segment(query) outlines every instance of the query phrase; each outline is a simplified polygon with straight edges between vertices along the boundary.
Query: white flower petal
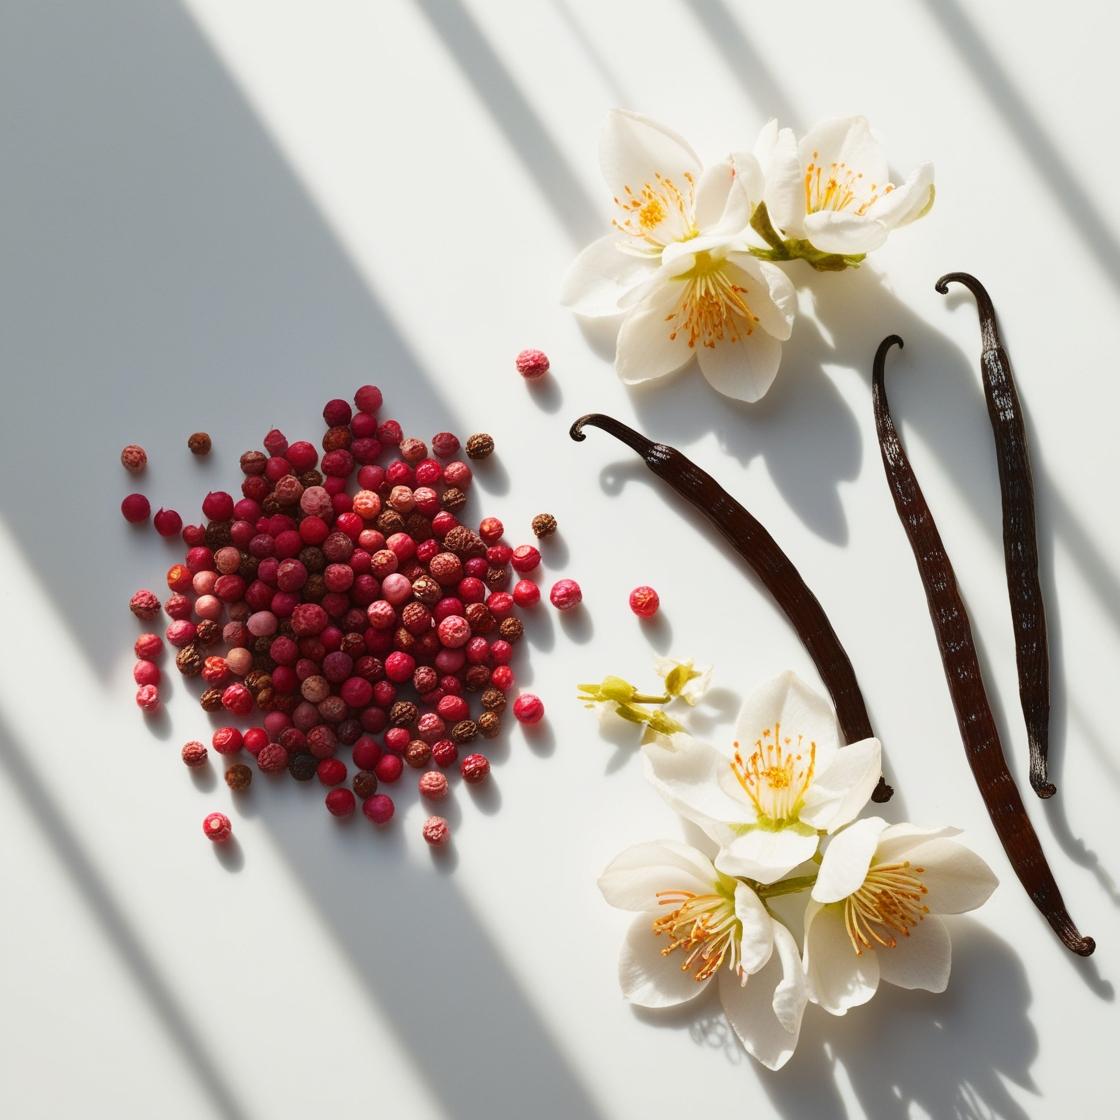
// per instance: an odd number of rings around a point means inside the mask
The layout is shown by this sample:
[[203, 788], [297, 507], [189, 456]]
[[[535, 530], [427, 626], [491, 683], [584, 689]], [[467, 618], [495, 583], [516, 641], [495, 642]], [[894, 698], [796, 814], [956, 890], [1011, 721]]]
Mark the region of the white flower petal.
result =
[[812, 890], [812, 898], [821, 904], [838, 902], [852, 894], [863, 884], [877, 849], [879, 839], [887, 825], [883, 818], [869, 817], [857, 821], [833, 836], [825, 849], [817, 879]]
[[735, 889], [735, 912], [742, 926], [741, 956], [740, 961], [743, 972], [747, 974], [755, 973], [765, 965], [770, 958], [774, 947], [774, 922], [762, 902], [751, 888], [746, 883], [738, 883]]
[[827, 253], [846, 254], [865, 254], [879, 248], [887, 239], [889, 228], [881, 222], [847, 211], [823, 210], [807, 215], [804, 224], [805, 235], [817, 249]]
[[986, 901], [998, 884], [998, 879], [983, 859], [966, 846], [947, 839], [934, 839], [908, 850], [906, 857], [912, 865], [924, 869], [919, 877], [928, 890], [924, 902], [932, 912], [940, 914], [959, 914], [976, 909]]
[[[718, 225], [728, 205], [736, 201], [733, 191], [734, 183], [734, 170], [728, 159], [704, 169], [697, 186], [694, 218], [696, 227], [705, 232]], [[743, 222], [736, 229], [742, 229], [747, 223]]]
[[735, 187], [728, 199], [728, 205], [717, 227], [732, 232], [734, 223], [739, 222], [739, 214], [744, 214], [746, 220], [733, 228], [743, 229], [748, 226], [753, 209], [762, 201], [766, 183], [758, 160], [753, 154], [745, 152], [734, 152], [728, 158], [735, 175]]
[[653, 292], [642, 304], [632, 310], [623, 322], [618, 335], [615, 363], [616, 372], [626, 384], [636, 384], [656, 379], [673, 373], [689, 362], [693, 355], [685, 332], [679, 332], [675, 339], [670, 338], [671, 326], [665, 319], [673, 310], [679, 298], [679, 292], [666, 285]]
[[737, 339], [724, 338], [711, 347], [702, 345], [696, 348], [697, 358], [702, 374], [712, 387], [725, 396], [752, 404], [762, 398], [774, 381], [780, 365], [782, 349], [781, 343], [756, 325], [749, 334], [742, 328]]
[[791, 129], [776, 129], [776, 122], [771, 122], [763, 131], [755, 150], [765, 178], [764, 199], [771, 222], [778, 232], [795, 237], [802, 236], [805, 207], [804, 173], [798, 151], [798, 144]]
[[751, 828], [737, 836], [722, 850], [715, 861], [717, 869], [727, 875], [748, 877], [764, 884], [774, 883], [802, 863], [812, 858], [818, 844], [816, 833], [799, 825], [775, 830], [757, 827]]
[[793, 938], [783, 926], [775, 923], [774, 936], [778, 952], [760, 972], [748, 978], [746, 983], [729, 970], [721, 970], [719, 982], [720, 998], [728, 1019], [743, 1045], [752, 1056], [769, 1069], [777, 1070], [787, 1062], [796, 1048], [805, 1001], [806, 987]]
[[895, 948], [878, 948], [874, 954], [878, 959], [881, 979], [902, 988], [942, 992], [947, 988], [951, 963], [951, 941], [945, 925], [936, 915], [928, 915], [909, 931], [909, 936], [899, 936]]
[[628, 930], [619, 959], [619, 981], [624, 996], [631, 1002], [639, 1006], [654, 1008], [675, 1006], [695, 998], [707, 987], [707, 981], [697, 981], [692, 973], [681, 969], [680, 965], [683, 958], [679, 952], [663, 956], [661, 951], [668, 943], [664, 936], [655, 935], [652, 929], [652, 919], [647, 913], [637, 917]]
[[690, 706], [695, 706], [704, 698], [710, 687], [713, 670], [712, 666], [697, 667], [698, 675], [687, 682], [682, 691], [681, 698]]
[[845, 164], [854, 172], [863, 176], [862, 181], [869, 186], [883, 187], [889, 180], [889, 169], [880, 144], [872, 133], [867, 119], [861, 116], [842, 118], [836, 118], [820, 122], [807, 133], [800, 143], [799, 154], [802, 167], [807, 170], [810, 164], [820, 167], [826, 177], [834, 164]]
[[871, 738], [840, 748], [826, 767], [815, 778], [806, 796], [799, 819], [815, 828], [831, 832], [853, 820], [868, 802], [881, 774], [881, 746], [877, 739]]
[[619, 314], [622, 309], [620, 302], [622, 297], [639, 285], [656, 271], [656, 259], [639, 257], [620, 249], [618, 235], [609, 235], [589, 244], [575, 259], [564, 278], [561, 289], [561, 304], [581, 316], [592, 318]]
[[767, 729], [773, 729], [777, 723], [781, 726], [783, 736], [800, 737], [807, 743], [814, 742], [817, 748], [816, 762], [818, 769], [829, 763], [838, 746], [837, 724], [831, 705], [812, 690], [792, 672], [785, 672], [759, 687], [746, 698], [740, 710], [736, 725], [736, 735], [745, 757]]
[[882, 195], [866, 212], [866, 216], [880, 222], [889, 229], [899, 228], [923, 216], [931, 208], [934, 194], [934, 171], [932, 163], [925, 163], [916, 168], [903, 184]]
[[668, 748], [659, 743], [651, 743], [640, 748], [647, 778], [677, 812], [703, 826], [710, 821], [735, 824], [755, 821], [756, 817], [753, 806], [744, 798], [736, 800], [721, 788], [718, 779], [722, 771], [729, 771], [729, 761], [712, 747], [692, 740], [678, 741]]
[[685, 890], [697, 894], [711, 893], [719, 876], [710, 860], [690, 845], [669, 841], [641, 843], [626, 849], [610, 863], [598, 880], [598, 885], [608, 904], [621, 909], [652, 912], [661, 909], [656, 892], [670, 890]]
[[838, 906], [823, 907], [818, 903], [811, 901], [806, 911], [804, 962], [811, 1000], [833, 1015], [844, 1015], [848, 1009], [869, 1002], [878, 988], [880, 969], [878, 955], [869, 951], [857, 956], [845, 931], [842, 909]]
[[746, 253], [730, 252], [727, 257], [731, 273], [737, 282], [745, 289], [744, 298], [750, 308], [758, 317], [761, 328], [780, 341], [787, 341], [791, 335], [797, 310], [796, 289], [785, 272], [773, 264], [758, 261]]

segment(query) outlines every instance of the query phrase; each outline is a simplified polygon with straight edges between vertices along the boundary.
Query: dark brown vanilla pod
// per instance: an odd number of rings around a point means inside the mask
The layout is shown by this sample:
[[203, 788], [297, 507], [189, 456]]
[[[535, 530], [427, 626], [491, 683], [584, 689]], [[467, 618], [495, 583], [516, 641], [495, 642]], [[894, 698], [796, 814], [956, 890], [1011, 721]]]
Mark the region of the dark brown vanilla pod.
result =
[[[573, 440], [584, 441], [586, 425], [601, 428], [637, 452], [653, 472], [664, 480], [683, 498], [708, 517], [756, 573], [791, 622], [813, 660], [831, 696], [845, 742], [852, 743], [874, 736], [865, 703], [850, 661], [822, 607], [792, 563], [763, 525], [709, 476], [678, 450], [663, 444], [653, 442], [617, 420], [601, 414], [587, 414], [576, 421], [569, 430]], [[894, 792], [881, 776], [872, 797], [875, 802], [886, 802]]]
[[894, 503], [913, 550], [925, 592], [968, 762], [1000, 841], [1028, 895], [1064, 943], [1071, 951], [1086, 957], [1095, 950], [1095, 941], [1080, 934], [1068, 913], [1017, 788], [1008, 769], [984, 685], [967, 612], [953, 570], [933, 518], [895, 428], [885, 392], [884, 373], [886, 352], [894, 345], [902, 346], [901, 338], [892, 335], [881, 343], [875, 357], [873, 384], [874, 411], [883, 463]]
[[1024, 421], [1009, 359], [1001, 344], [993, 304], [983, 285], [969, 273], [957, 272], [940, 277], [935, 286], [938, 292], [946, 295], [949, 283], [957, 282], [970, 289], [976, 301], [982, 334], [981, 372], [988, 412], [995, 441], [1002, 500], [1005, 567], [1016, 647], [1020, 699], [1027, 731], [1031, 785], [1040, 798], [1049, 798], [1056, 790], [1048, 779], [1047, 766], [1050, 704], [1049, 657], [1044, 603], [1039, 579], [1034, 492]]

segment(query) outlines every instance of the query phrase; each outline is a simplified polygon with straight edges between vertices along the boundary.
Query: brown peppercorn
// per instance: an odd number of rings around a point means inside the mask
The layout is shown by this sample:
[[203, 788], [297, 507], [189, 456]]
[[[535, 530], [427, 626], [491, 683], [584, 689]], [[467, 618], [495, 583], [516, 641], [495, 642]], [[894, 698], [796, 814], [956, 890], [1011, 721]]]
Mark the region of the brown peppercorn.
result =
[[551, 535], [557, 531], [557, 520], [553, 515], [546, 513], [542, 513], [537, 515], [532, 519], [531, 526], [533, 532], [538, 538], [542, 538]]
[[269, 711], [273, 710], [276, 694], [271, 687], [264, 687], [257, 692], [254, 697], [257, 707], [263, 711]]
[[481, 695], [481, 701], [482, 707], [486, 710], [500, 713], [504, 710], [507, 704], [507, 697], [500, 689], [494, 688], [486, 688]]
[[484, 581], [490, 590], [502, 590], [509, 585], [511, 576], [508, 568], [489, 567], [484, 577]]
[[350, 718], [341, 722], [336, 729], [337, 734], [340, 742], [345, 745], [351, 746], [361, 737], [363, 730], [361, 723], [356, 719]]
[[465, 445], [467, 456], [473, 460], [482, 460], [488, 457], [494, 450], [494, 439], [487, 433], [477, 433], [468, 438]]
[[316, 775], [318, 763], [316, 757], [309, 753], [299, 753], [289, 756], [288, 769], [290, 774], [296, 781], [309, 781]]
[[249, 788], [252, 780], [252, 772], [248, 766], [240, 762], [229, 767], [225, 773], [225, 780], [230, 789], [236, 792], [241, 792]]
[[439, 679], [437, 671], [431, 666], [418, 666], [413, 673], [412, 684], [417, 693], [422, 695], [433, 690], [437, 687]]
[[214, 551], [231, 544], [231, 521], [210, 521], [207, 525], [205, 531], [205, 544]]
[[204, 432], [196, 432], [189, 437], [187, 442], [190, 450], [195, 456], [204, 456], [210, 453], [212, 446], [212, 441], [210, 436]]
[[441, 504], [446, 510], [455, 511], [461, 508], [467, 502], [467, 496], [462, 490], [456, 487], [448, 487], [444, 491], [441, 497]]
[[476, 602], [467, 605], [464, 613], [473, 635], [484, 635], [494, 630], [496, 621], [486, 603]]
[[415, 653], [417, 646], [417, 637], [405, 628], [402, 626], [396, 629], [394, 633], [394, 649], [411, 655]]
[[311, 573], [301, 591], [304, 601], [319, 603], [327, 593], [324, 577], [319, 573]]
[[262, 452], [257, 449], [244, 452], [240, 458], [240, 465], [243, 472], [246, 476], [258, 476], [264, 473], [267, 465], [268, 457]]
[[271, 647], [272, 638], [263, 635], [258, 637], [253, 638], [250, 647], [255, 654], [267, 654]]
[[298, 558], [310, 574], [318, 574], [323, 572], [328, 564], [322, 549], [316, 546], [306, 546], [298, 553]]
[[433, 624], [432, 614], [424, 604], [417, 602], [409, 602], [401, 609], [401, 620], [404, 627], [414, 634], [418, 635], [431, 628]]
[[376, 775], [373, 771], [361, 770], [354, 775], [352, 782], [352, 788], [357, 797], [364, 800], [376, 793], [378, 782]]
[[430, 520], [424, 515], [417, 511], [412, 511], [405, 518], [405, 529], [418, 543], [433, 538]]
[[478, 734], [478, 727], [474, 720], [468, 719], [457, 721], [450, 729], [450, 737], [452, 741], [458, 744], [466, 743], [474, 740]]
[[391, 509], [383, 509], [376, 519], [375, 524], [377, 529], [386, 537], [404, 531], [404, 521], [400, 514]]
[[498, 627], [501, 638], [511, 643], [517, 642], [522, 636], [524, 632], [524, 628], [520, 619], [511, 616], [502, 620]]
[[271, 492], [265, 496], [261, 503], [262, 512], [266, 515], [271, 516], [278, 514], [282, 512], [283, 506], [275, 493]]
[[403, 753], [404, 760], [411, 768], [420, 769], [426, 766], [431, 757], [431, 746], [422, 739], [413, 739], [408, 744]]
[[205, 711], [211, 712], [220, 710], [222, 707], [222, 697], [223, 689], [220, 687], [212, 687], [203, 691], [199, 699], [200, 704]]
[[323, 475], [317, 470], [313, 468], [303, 472], [298, 476], [301, 483], [305, 489], [315, 486], [322, 486], [324, 479]]
[[196, 677], [201, 674], [204, 658], [198, 646], [193, 642], [181, 648], [176, 655], [176, 665], [181, 674], [188, 677]]
[[203, 619], [198, 623], [196, 628], [195, 643], [202, 647], [211, 646], [220, 640], [222, 631], [218, 623], [209, 619]]
[[485, 543], [479, 535], [465, 526], [456, 525], [445, 536], [443, 543], [444, 550], [453, 553], [461, 558], [471, 558], [485, 555], [487, 550]]
[[364, 639], [361, 633], [353, 632], [348, 632], [343, 635], [340, 641], [340, 650], [349, 656], [356, 659], [365, 653], [366, 647]]
[[278, 480], [273, 491], [273, 497], [286, 509], [298, 504], [303, 492], [303, 486], [294, 475], [286, 475]]
[[282, 712], [289, 715], [293, 712], [299, 703], [301, 698], [297, 693], [278, 694], [274, 695], [271, 706], [271, 710]]
[[340, 724], [346, 717], [349, 711], [348, 706], [341, 696], [333, 695], [327, 697], [317, 705], [320, 717], [326, 722], [333, 724]]
[[240, 560], [237, 573], [247, 584], [251, 584], [256, 578], [260, 562], [258, 558], [243, 552]]
[[477, 692], [483, 690], [489, 685], [491, 673], [487, 665], [470, 665], [464, 676], [464, 683], [468, 691]]
[[389, 721], [391, 726], [398, 727], [408, 727], [416, 723], [419, 717], [419, 710], [415, 703], [405, 700], [398, 700], [393, 703], [389, 711]]
[[493, 738], [500, 732], [501, 726], [501, 716], [495, 711], [484, 711], [478, 716], [477, 723], [479, 730], [483, 737], [488, 738]]
[[442, 597], [443, 593], [440, 584], [429, 575], [425, 574], [412, 581], [412, 595], [419, 602], [427, 606], [432, 606]]
[[332, 426], [326, 430], [321, 441], [324, 452], [347, 449], [351, 446], [352, 438], [352, 432], [348, 426]]

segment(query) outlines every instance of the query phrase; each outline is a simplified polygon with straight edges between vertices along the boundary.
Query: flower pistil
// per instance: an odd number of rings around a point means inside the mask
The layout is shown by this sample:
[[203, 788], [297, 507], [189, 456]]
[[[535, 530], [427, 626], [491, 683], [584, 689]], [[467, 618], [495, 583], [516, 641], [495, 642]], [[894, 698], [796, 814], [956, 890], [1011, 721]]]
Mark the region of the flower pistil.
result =
[[845, 928], [856, 955], [861, 956], [864, 950], [872, 947], [873, 941], [883, 948], [894, 948], [898, 943], [896, 934], [909, 938], [910, 930], [923, 919], [930, 909], [920, 901], [929, 890], [919, 879], [925, 868], [911, 865], [909, 861], [879, 864], [871, 868], [860, 888], [844, 900], [844, 914]]
[[741, 972], [739, 957], [741, 930], [732, 899], [720, 894], [697, 894], [685, 890], [657, 891], [658, 902], [663, 906], [674, 906], [673, 910], [653, 920], [652, 928], [655, 935], [667, 934], [669, 942], [660, 952], [666, 957], [681, 949], [683, 957], [680, 967], [682, 972], [693, 972], [696, 982], [704, 982], [714, 975], [725, 962], [732, 971]]
[[795, 820], [814, 777], [817, 743], [810, 741], [806, 759], [802, 736], [798, 736], [795, 748], [789, 736], [782, 738], [780, 722], [767, 729], [756, 742], [754, 751], [745, 761], [738, 741], [730, 766], [736, 780], [756, 809], [760, 822], [777, 825]]

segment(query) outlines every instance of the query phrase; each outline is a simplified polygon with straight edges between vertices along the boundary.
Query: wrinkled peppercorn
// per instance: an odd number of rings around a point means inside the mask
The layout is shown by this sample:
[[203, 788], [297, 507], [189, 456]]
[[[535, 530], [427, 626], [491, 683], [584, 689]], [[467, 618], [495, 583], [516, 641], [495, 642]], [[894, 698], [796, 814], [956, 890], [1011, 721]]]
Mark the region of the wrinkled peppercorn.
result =
[[352, 432], [348, 426], [335, 425], [327, 429], [322, 438], [322, 447], [325, 452], [348, 449], [352, 442]]
[[511, 616], [502, 620], [499, 626], [499, 631], [501, 638], [511, 643], [518, 641], [522, 636], [524, 632], [524, 628], [522, 622], [516, 617]]
[[481, 460], [487, 458], [494, 450], [494, 439], [487, 433], [477, 433], [468, 438], [465, 445], [467, 456], [473, 460]]
[[456, 487], [449, 487], [445, 489], [441, 498], [441, 503], [446, 510], [453, 511], [460, 509], [467, 502], [467, 496], [462, 490]]
[[303, 564], [309, 574], [319, 574], [323, 572], [328, 564], [322, 549], [316, 546], [306, 546], [299, 551], [298, 560]]
[[499, 713], [504, 710], [508, 702], [505, 694], [496, 688], [486, 688], [481, 695], [481, 702], [482, 706], [485, 710]]
[[283, 504], [279, 499], [276, 494], [271, 492], [264, 497], [261, 503], [261, 507], [264, 514], [271, 516], [281, 513], [283, 509]]
[[205, 531], [205, 545], [215, 551], [220, 548], [231, 544], [231, 521], [210, 521], [207, 525]]
[[228, 768], [225, 773], [225, 780], [230, 789], [236, 792], [244, 791], [250, 786], [252, 779], [252, 772], [246, 764], [237, 763]]
[[404, 521], [400, 514], [391, 509], [383, 509], [376, 519], [375, 524], [378, 530], [386, 537], [396, 533], [404, 531]]
[[495, 711], [484, 711], [479, 716], [477, 720], [477, 725], [480, 732], [485, 738], [493, 738], [500, 732], [501, 726], [501, 716]]
[[437, 671], [432, 666], [418, 666], [413, 673], [412, 682], [414, 688], [419, 695], [430, 692], [436, 688], [439, 680]]
[[419, 602], [427, 606], [432, 606], [442, 597], [443, 593], [439, 583], [429, 575], [422, 575], [412, 583], [412, 594]]
[[299, 480], [305, 489], [315, 486], [321, 486], [324, 480], [323, 476], [317, 469], [311, 469], [301, 472], [298, 476]]
[[419, 717], [419, 711], [417, 705], [408, 700], [397, 700], [391, 707], [389, 713], [389, 722], [392, 727], [408, 727], [415, 723]]
[[189, 437], [187, 442], [189, 450], [195, 455], [200, 456], [204, 456], [210, 453], [212, 446], [212, 442], [211, 438], [207, 433], [201, 432], [196, 432]]
[[309, 753], [301, 753], [289, 756], [288, 765], [288, 771], [293, 778], [298, 781], [308, 781], [315, 777], [317, 772], [318, 760]]
[[370, 797], [377, 792], [378, 782], [375, 772], [367, 770], [362, 770], [355, 773], [352, 783], [352, 788], [358, 797], [364, 799]]
[[221, 639], [221, 626], [213, 620], [203, 619], [197, 624], [195, 636], [195, 644], [204, 647], [213, 645]]
[[490, 610], [484, 603], [476, 602], [467, 605], [464, 613], [473, 634], [478, 635], [484, 635], [492, 631], [495, 626], [495, 620]]
[[251, 450], [244, 452], [240, 458], [240, 465], [243, 472], [246, 476], [255, 476], [262, 475], [266, 468], [268, 457], [263, 452], [256, 450]]
[[321, 601], [327, 592], [324, 578], [321, 574], [313, 573], [308, 578], [301, 590], [301, 594], [304, 601], [317, 603]]
[[420, 769], [426, 766], [431, 757], [431, 746], [422, 739], [413, 739], [408, 744], [403, 753], [404, 761], [413, 768]]
[[480, 691], [486, 688], [490, 681], [490, 670], [486, 665], [477, 664], [469, 667], [466, 671], [464, 678], [465, 687], [470, 691]]
[[457, 744], [466, 743], [474, 740], [478, 735], [478, 727], [474, 720], [469, 719], [465, 719], [457, 722], [451, 727], [450, 734], [451, 739]]
[[484, 581], [489, 589], [493, 591], [503, 589], [509, 584], [511, 576], [508, 568], [489, 567], [484, 577]]
[[205, 711], [211, 712], [220, 710], [222, 707], [222, 699], [223, 689], [220, 687], [212, 687], [203, 691], [199, 698], [200, 704]]
[[478, 556], [485, 556], [487, 550], [485, 544], [480, 536], [465, 526], [460, 525], [452, 528], [446, 535], [443, 542], [444, 550], [454, 553], [462, 558], [470, 558]]
[[242, 553], [237, 572], [237, 574], [249, 584], [254, 580], [257, 574], [259, 566], [259, 559], [246, 553]]
[[531, 527], [533, 532], [538, 538], [542, 538], [551, 535], [557, 531], [557, 520], [553, 515], [546, 513], [536, 515], [532, 520]]
[[433, 535], [430, 522], [422, 513], [413, 511], [405, 517], [405, 529], [414, 540], [418, 543], [431, 539]]
[[200, 675], [204, 664], [204, 657], [196, 644], [192, 641], [179, 650], [176, 656], [176, 666], [183, 675], [189, 677], [196, 677]]

